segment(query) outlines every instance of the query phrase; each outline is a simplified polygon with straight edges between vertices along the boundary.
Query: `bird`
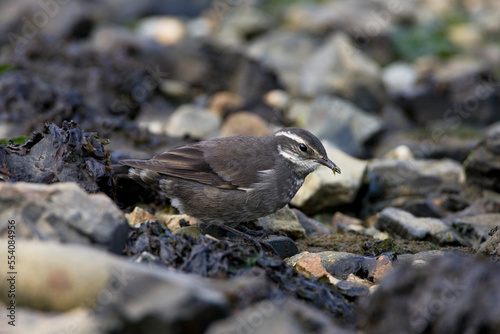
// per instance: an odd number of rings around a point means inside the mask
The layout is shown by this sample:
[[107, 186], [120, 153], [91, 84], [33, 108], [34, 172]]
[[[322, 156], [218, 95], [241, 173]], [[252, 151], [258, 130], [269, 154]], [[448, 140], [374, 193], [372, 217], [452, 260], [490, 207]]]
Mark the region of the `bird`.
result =
[[325, 166], [335, 173], [341, 173], [341, 169], [328, 158], [326, 150], [319, 139], [307, 130], [296, 127], [286, 127], [264, 137], [238, 136], [212, 139], [184, 145], [158, 154], [148, 160], [130, 159], [121, 160], [120, 164], [129, 167], [128, 175], [131, 179], [159, 191], [170, 199], [171, 205], [183, 213], [196, 218], [200, 223], [215, 224], [234, 232], [234, 226], [274, 213], [288, 204], [302, 185], [306, 176], [321, 166]]

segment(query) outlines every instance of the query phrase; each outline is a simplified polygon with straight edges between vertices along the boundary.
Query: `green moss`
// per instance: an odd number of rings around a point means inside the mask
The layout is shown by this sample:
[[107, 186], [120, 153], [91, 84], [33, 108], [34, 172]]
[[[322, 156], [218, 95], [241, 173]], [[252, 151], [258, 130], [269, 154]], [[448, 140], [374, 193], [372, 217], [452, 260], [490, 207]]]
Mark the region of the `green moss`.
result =
[[9, 145], [9, 142], [13, 142], [15, 144], [20, 144], [20, 145], [24, 144], [25, 141], [30, 139], [30, 137], [24, 136], [21, 136], [13, 138], [8, 138], [0, 139], [0, 144], [5, 145], [5, 146]]
[[0, 75], [1, 75], [10, 71], [18, 70], [17, 69], [16, 67], [9, 64], [0, 64]]
[[272, 14], [278, 14], [284, 10], [285, 9], [295, 4], [305, 4], [310, 3], [314, 4], [316, 3], [320, 4], [325, 2], [325, 0], [267, 0], [269, 1], [264, 1], [261, 6], [263, 10]]
[[430, 55], [445, 59], [457, 53], [459, 49], [447, 38], [447, 29], [448, 25], [442, 21], [438, 21], [424, 25], [418, 25], [406, 27], [396, 27], [391, 35], [396, 51], [399, 57], [408, 61], [413, 61], [421, 56]]

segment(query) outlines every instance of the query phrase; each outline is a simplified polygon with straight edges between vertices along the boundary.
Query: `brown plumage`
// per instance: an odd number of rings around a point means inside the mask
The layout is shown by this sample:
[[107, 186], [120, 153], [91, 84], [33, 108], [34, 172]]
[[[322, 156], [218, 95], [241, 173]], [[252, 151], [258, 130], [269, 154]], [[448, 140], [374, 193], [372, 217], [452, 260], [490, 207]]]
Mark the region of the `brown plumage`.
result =
[[216, 223], [235, 224], [252, 220], [273, 213], [287, 204], [299, 189], [307, 175], [322, 164], [340, 173], [340, 169], [328, 159], [325, 149], [319, 140], [308, 131], [297, 128], [285, 128], [267, 137], [249, 137], [243, 136], [215, 139], [182, 146], [159, 154], [148, 160], [139, 160], [131, 159], [120, 161], [123, 165], [132, 167], [129, 172], [131, 178], [162, 191], [180, 211], [207, 223]]

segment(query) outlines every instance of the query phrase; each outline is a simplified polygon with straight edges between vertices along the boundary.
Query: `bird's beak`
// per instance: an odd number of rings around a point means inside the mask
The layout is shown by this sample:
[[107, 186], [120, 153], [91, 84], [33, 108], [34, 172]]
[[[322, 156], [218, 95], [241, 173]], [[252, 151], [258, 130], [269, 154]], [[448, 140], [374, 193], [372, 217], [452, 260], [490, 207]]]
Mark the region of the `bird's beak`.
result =
[[325, 157], [318, 159], [317, 162], [329, 168], [333, 171], [334, 174], [337, 173], [341, 174], [341, 169], [334, 163], [329, 159], [326, 157]]

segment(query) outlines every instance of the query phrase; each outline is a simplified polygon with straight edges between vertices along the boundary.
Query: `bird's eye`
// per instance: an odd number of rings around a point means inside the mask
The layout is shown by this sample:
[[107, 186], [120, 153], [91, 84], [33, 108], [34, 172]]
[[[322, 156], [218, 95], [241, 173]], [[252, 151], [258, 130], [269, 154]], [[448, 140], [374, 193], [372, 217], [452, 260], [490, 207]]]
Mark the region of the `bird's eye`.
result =
[[302, 144], [299, 145], [299, 149], [303, 152], [306, 152], [307, 151], [307, 147], [306, 145], [302, 143]]

